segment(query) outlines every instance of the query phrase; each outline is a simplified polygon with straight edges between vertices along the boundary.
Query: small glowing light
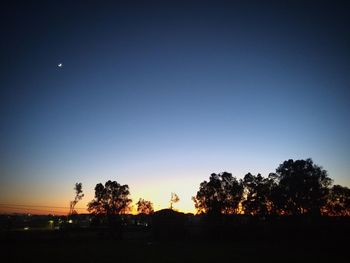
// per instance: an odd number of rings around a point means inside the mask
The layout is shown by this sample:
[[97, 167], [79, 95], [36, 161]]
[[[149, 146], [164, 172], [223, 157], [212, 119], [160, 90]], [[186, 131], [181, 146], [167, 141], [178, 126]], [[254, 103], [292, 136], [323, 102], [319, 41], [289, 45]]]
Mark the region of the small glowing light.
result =
[[49, 220], [49, 223], [52, 224], [55, 222], [53, 220]]
[[60, 62], [57, 66], [60, 68], [64, 67], [63, 66], [62, 62], [61, 64]]
[[24, 227], [24, 231], [25, 229], [26, 231], [29, 230], [29, 227]]
[[73, 222], [74, 221], [70, 219], [68, 222], [68, 223], [72, 224]]

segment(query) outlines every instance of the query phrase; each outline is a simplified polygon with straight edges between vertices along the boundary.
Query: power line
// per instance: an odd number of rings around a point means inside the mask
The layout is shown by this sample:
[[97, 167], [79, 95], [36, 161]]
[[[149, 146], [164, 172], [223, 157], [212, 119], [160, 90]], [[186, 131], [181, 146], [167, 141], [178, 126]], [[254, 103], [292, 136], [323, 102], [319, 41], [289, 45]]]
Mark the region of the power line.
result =
[[[19, 204], [14, 204], [4, 203], [0, 203], [0, 206], [5, 206], [22, 207], [30, 207], [28, 208], [32, 207], [37, 208], [37, 207], [46, 208], [63, 209], [70, 209], [70, 207], [55, 206], [41, 205], [35, 205]], [[73, 209], [77, 210], [86, 210], [86, 208], [78, 207]]]
[[0, 208], [2, 208], [14, 210], [19, 210], [24, 211], [22, 210], [30, 211], [43, 212], [47, 213], [51, 213], [55, 212], [58, 213], [62, 213], [63, 211], [46, 210], [31, 208], [23, 208], [8, 206], [1, 206]]

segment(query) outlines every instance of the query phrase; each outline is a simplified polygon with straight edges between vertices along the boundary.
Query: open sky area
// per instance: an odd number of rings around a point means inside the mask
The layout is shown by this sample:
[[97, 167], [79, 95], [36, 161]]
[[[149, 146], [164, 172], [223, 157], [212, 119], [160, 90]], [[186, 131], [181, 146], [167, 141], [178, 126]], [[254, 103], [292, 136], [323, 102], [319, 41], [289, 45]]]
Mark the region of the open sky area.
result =
[[266, 176], [285, 160], [311, 158], [328, 171], [335, 184], [350, 186], [350, 8], [348, 1], [249, 1], [9, 1], [1, 4], [0, 148], [0, 203], [67, 207], [74, 194], [74, 182], [82, 182], [85, 197], [76, 207], [84, 207], [93, 198], [95, 184], [110, 180], [129, 185], [132, 199], [136, 201], [141, 197], [153, 202], [156, 210], [168, 207], [171, 192], [177, 193], [181, 200], [174, 207], [185, 212], [195, 212], [191, 197], [195, 195], [201, 181], [209, 179], [210, 174], [226, 171], [241, 179], [248, 172]]

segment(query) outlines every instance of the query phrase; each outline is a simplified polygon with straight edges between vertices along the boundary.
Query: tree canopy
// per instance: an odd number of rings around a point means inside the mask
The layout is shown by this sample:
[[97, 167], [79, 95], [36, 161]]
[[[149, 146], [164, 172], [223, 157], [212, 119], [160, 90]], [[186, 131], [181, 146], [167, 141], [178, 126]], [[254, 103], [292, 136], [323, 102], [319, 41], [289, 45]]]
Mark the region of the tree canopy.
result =
[[320, 214], [321, 209], [326, 203], [328, 191], [332, 181], [328, 176], [328, 172], [321, 167], [313, 163], [311, 159], [293, 161], [291, 158], [290, 160], [283, 162], [276, 170], [275, 178], [277, 183], [277, 185], [274, 191], [275, 206], [281, 213], [297, 215], [309, 213], [314, 214]]
[[253, 175], [250, 173], [246, 174], [243, 180], [238, 180], [229, 173], [225, 172], [218, 174], [212, 173], [208, 181], [203, 181], [200, 185], [199, 190], [196, 195], [192, 198], [198, 213], [217, 214], [233, 214], [242, 213], [256, 216], [277, 215], [311, 215], [350, 216], [350, 189], [339, 185], [332, 186], [332, 180], [328, 175], [327, 171], [313, 162], [312, 159], [298, 160], [289, 159], [278, 166], [275, 173], [271, 173], [265, 178], [261, 174]]
[[176, 193], [172, 192], [171, 194], [170, 203], [170, 208], [172, 211], [173, 207], [174, 204], [179, 202], [180, 200], [180, 199]]
[[95, 190], [95, 197], [88, 205], [88, 211], [94, 214], [101, 215], [113, 215], [122, 214], [130, 211], [130, 205], [132, 200], [128, 198], [130, 194], [128, 185], [121, 185], [117, 182], [108, 180], [104, 185], [100, 183], [96, 185]]
[[152, 214], [154, 211], [152, 202], [145, 200], [141, 198], [140, 198], [138, 202], [136, 203], [137, 207], [137, 212], [140, 214]]
[[327, 215], [336, 216], [350, 216], [350, 190], [349, 188], [338, 185], [334, 185], [330, 190], [325, 207], [323, 212]]
[[205, 181], [200, 184], [200, 188], [195, 197], [192, 198], [195, 203], [195, 207], [199, 213], [207, 213], [217, 215], [222, 213], [229, 214], [234, 214], [238, 213], [239, 209], [239, 205], [242, 199], [243, 189], [243, 184], [239, 181], [229, 173], [223, 172], [224, 173], [216, 174], [214, 173], [210, 175], [209, 182]]
[[82, 183], [76, 183], [74, 187], [75, 192], [75, 196], [73, 201], [70, 202], [70, 206], [69, 215], [77, 214], [76, 210], [75, 209], [76, 204], [81, 200], [84, 196], [82, 188]]
[[255, 176], [250, 173], [245, 175], [243, 182], [245, 199], [242, 203], [243, 210], [246, 214], [257, 215], [265, 215], [269, 214], [272, 208], [271, 199], [271, 191], [274, 186], [272, 179], [262, 177], [260, 173]]

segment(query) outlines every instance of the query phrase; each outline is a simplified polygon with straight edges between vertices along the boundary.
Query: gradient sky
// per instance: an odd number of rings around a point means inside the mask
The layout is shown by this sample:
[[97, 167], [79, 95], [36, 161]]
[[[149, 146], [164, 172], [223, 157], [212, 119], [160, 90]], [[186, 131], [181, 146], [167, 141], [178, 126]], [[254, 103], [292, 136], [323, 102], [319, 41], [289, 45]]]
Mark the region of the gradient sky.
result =
[[129, 185], [134, 202], [140, 197], [153, 201], [156, 209], [169, 207], [170, 192], [177, 192], [181, 201], [174, 206], [181, 211], [195, 211], [191, 197], [195, 195], [201, 181], [207, 180], [210, 174], [226, 171], [241, 179], [247, 172], [260, 173], [266, 176], [285, 160], [311, 158], [326, 169], [337, 184], [350, 186], [350, 15], [350, 8], [346, 1], [281, 1], [277, 2], [247, 1], [156, 1], [33, 1], [11, 2], [2, 5], [0, 139], [0, 203], [68, 206], [74, 194], [73, 187], [75, 182], [82, 182], [86, 196], [78, 206], [83, 208], [93, 197], [95, 184], [111, 179]]

